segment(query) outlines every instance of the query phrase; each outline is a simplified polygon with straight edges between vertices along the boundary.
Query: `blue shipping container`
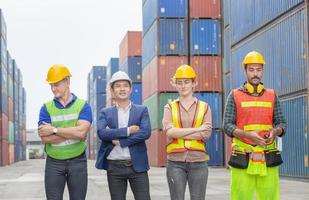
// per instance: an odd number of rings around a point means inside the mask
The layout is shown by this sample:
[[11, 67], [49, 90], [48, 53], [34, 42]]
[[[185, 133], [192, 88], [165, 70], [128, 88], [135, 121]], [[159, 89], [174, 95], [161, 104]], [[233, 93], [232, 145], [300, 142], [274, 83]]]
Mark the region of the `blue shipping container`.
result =
[[308, 157], [309, 153], [308, 138], [308, 96], [301, 96], [298, 97], [282, 101], [282, 110], [285, 117], [287, 121], [287, 128], [285, 134], [282, 138], [282, 153], [283, 163], [280, 167], [280, 174], [286, 176], [300, 177], [304, 177], [308, 178], [309, 176]]
[[146, 34], [149, 29], [153, 23], [157, 18], [183, 18], [187, 17], [187, 10], [188, 0], [147, 0], [143, 6], [143, 34]]
[[191, 55], [221, 55], [221, 38], [220, 25], [220, 21], [218, 20], [206, 19], [198, 19], [196, 20], [191, 20], [191, 47], [190, 51]]
[[106, 80], [109, 81], [114, 73], [118, 71], [119, 69], [119, 58], [111, 58], [107, 66], [106, 73]]
[[228, 96], [231, 91], [232, 87], [231, 89], [231, 74], [229, 73], [227, 74], [225, 74], [225, 84], [224, 91], [225, 95], [224, 102], [226, 102]]
[[3, 37], [0, 37], [0, 64], [3, 63], [5, 65], [7, 65], [7, 59], [6, 55], [7, 51], [7, 47], [6, 42]]
[[1, 82], [0, 89], [0, 94], [4, 93], [7, 94], [8, 92], [8, 76], [7, 67], [1, 64], [0, 65], [0, 84]]
[[196, 98], [205, 102], [208, 103], [211, 109], [212, 113], [212, 127], [215, 128], [220, 128], [222, 124], [222, 98], [221, 94], [217, 93], [209, 93], [203, 92], [205, 93], [195, 93]]
[[230, 29], [228, 26], [224, 31], [224, 69], [224, 73], [226, 73], [230, 72], [231, 68], [230, 64], [231, 56], [231, 52], [230, 35]]
[[161, 19], [155, 21], [151, 28], [143, 38], [142, 44], [143, 46], [143, 50], [142, 63], [144, 67], [151, 61], [154, 56], [159, 55], [188, 55], [188, 39], [187, 22], [183, 19]]
[[243, 70], [242, 63], [243, 59], [248, 52], [255, 50], [262, 53], [266, 62], [264, 69], [264, 76], [262, 81], [266, 87], [275, 89], [278, 95], [283, 95], [303, 90], [307, 88], [308, 82], [307, 71], [308, 61], [306, 44], [308, 44], [307, 9], [303, 9], [298, 12], [293, 14], [287, 18], [283, 19], [273, 26], [268, 29], [258, 33], [251, 38], [233, 48], [231, 55], [232, 79], [232, 87], [235, 88], [241, 86], [246, 79]]
[[22, 156], [23, 152], [22, 143], [21, 141], [15, 141], [14, 148], [14, 160], [15, 162], [22, 161], [23, 159], [23, 154]]
[[0, 37], [3, 37], [6, 42], [7, 39], [7, 31], [6, 22], [5, 22], [2, 10], [0, 8]]
[[0, 93], [0, 112], [6, 114], [7, 117], [8, 115], [8, 97], [6, 93], [2, 93], [1, 95]]
[[223, 18], [224, 22], [224, 27], [228, 26], [230, 23], [230, 8], [231, 0], [223, 0], [223, 10], [224, 14], [223, 12], [224, 20]]
[[107, 83], [105, 79], [96, 79], [93, 84], [94, 86], [93, 85], [94, 89], [94, 93], [106, 93], [106, 89]]
[[130, 99], [134, 104], [142, 105], [142, 84], [140, 83], [133, 83], [132, 86], [132, 91]]
[[224, 164], [224, 153], [223, 133], [215, 130], [213, 130], [212, 133], [211, 137], [206, 143], [206, 149], [210, 159], [209, 158], [208, 165], [211, 166], [223, 166]]
[[91, 71], [90, 74], [90, 82], [92, 82], [96, 79], [106, 79], [106, 66], [93, 66]]
[[128, 58], [120, 68], [120, 70], [122, 70], [126, 72], [132, 80], [132, 82], [141, 82], [142, 78], [142, 58], [140, 57], [128, 57]]
[[231, 8], [231, 22], [232, 40], [232, 44], [234, 44], [251, 33], [255, 31], [267, 23], [271, 21], [275, 18], [286, 12], [295, 6], [299, 4], [304, 2], [304, 0], [260, 0], [256, 1], [252, 0], [237, 0], [230, 4]]

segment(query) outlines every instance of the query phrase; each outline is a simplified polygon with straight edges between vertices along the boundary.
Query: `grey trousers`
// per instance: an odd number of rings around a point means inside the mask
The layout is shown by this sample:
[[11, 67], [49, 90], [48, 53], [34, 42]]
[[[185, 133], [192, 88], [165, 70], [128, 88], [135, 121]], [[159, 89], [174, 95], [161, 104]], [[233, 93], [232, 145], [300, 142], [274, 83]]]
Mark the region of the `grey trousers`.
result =
[[168, 161], [167, 170], [167, 177], [169, 189], [171, 200], [184, 200], [186, 187], [187, 182], [188, 182], [190, 194], [190, 200], [205, 200], [207, 182], [208, 178], [208, 167], [207, 162], [182, 162]]
[[48, 200], [62, 200], [65, 186], [66, 182], [69, 192], [70, 200], [83, 200], [86, 198], [87, 186], [87, 159], [85, 153], [75, 158], [64, 160], [60, 160], [54, 159], [48, 156], [46, 160], [45, 173], [45, 188], [46, 196]]
[[126, 200], [127, 185], [128, 181], [134, 195], [134, 200], [150, 200], [149, 184], [149, 180], [147, 171], [139, 173], [133, 170], [133, 166], [131, 161], [113, 161], [109, 160], [109, 166], [107, 172], [108, 184], [111, 197], [112, 200]]

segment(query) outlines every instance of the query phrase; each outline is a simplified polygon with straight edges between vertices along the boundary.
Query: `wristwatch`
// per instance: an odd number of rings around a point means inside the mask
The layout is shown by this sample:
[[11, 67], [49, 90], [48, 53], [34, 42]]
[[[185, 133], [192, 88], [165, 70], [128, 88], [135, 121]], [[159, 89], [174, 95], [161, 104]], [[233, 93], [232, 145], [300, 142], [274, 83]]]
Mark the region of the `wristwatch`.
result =
[[53, 129], [53, 134], [56, 135], [58, 131], [58, 130], [55, 126]]

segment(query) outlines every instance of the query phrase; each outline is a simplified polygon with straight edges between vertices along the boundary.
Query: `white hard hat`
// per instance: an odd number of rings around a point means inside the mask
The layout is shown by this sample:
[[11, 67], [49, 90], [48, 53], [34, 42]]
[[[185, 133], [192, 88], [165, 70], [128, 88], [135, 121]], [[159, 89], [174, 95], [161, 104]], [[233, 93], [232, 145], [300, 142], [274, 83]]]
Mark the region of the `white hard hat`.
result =
[[118, 71], [114, 73], [111, 78], [109, 82], [110, 86], [112, 86], [114, 82], [115, 83], [117, 81], [124, 80], [129, 81], [130, 85], [132, 85], [132, 81], [128, 75], [128, 74], [122, 71]]

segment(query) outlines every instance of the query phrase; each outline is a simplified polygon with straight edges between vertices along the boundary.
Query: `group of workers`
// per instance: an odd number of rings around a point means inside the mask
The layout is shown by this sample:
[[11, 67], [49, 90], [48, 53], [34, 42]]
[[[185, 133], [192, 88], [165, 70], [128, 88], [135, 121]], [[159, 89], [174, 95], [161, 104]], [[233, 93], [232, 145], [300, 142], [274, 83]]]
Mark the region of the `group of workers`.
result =
[[[256, 192], [256, 198], [262, 200], [279, 200], [279, 180], [278, 167], [282, 162], [281, 156], [276, 144], [276, 138], [284, 135], [286, 127], [286, 122], [281, 109], [279, 100], [274, 90], [264, 88], [262, 81], [265, 62], [263, 57], [259, 52], [253, 51], [244, 56], [243, 67], [247, 80], [241, 87], [231, 91], [226, 101], [222, 128], [226, 135], [232, 138], [232, 152], [229, 162], [231, 177], [231, 190], [230, 194], [232, 200], [252, 200]], [[92, 114], [90, 105], [70, 92], [70, 80], [71, 74], [67, 67], [60, 65], [53, 65], [48, 71], [46, 79], [49, 84], [54, 95], [54, 99], [46, 103], [41, 107], [38, 125], [38, 133], [44, 145], [47, 156], [45, 170], [45, 192], [48, 200], [62, 200], [65, 184], [72, 200], [86, 200], [88, 174], [87, 173], [86, 140], [87, 134], [92, 122]], [[111, 92], [115, 98], [115, 105], [102, 109], [99, 114], [97, 135], [102, 142], [97, 153], [96, 168], [106, 170], [110, 196], [112, 200], [125, 200], [128, 181], [136, 200], [151, 200], [148, 172], [149, 168], [147, 153], [146, 141], [151, 135], [150, 117], [146, 106], [133, 104], [130, 100], [130, 96], [132, 89], [132, 80], [125, 72], [119, 71], [114, 74], [109, 82]], [[178, 90], [179, 98], [165, 105], [163, 119], [163, 132], [166, 136], [167, 142], [166, 150], [167, 154], [167, 163], [166, 174], [171, 200], [184, 200], [187, 183], [191, 200], [204, 200], [206, 195], [206, 189], [208, 177], [206, 142], [211, 137], [212, 125], [212, 118], [211, 109], [207, 102], [201, 101], [193, 95], [198, 82], [198, 76], [190, 65], [180, 65], [170, 82]]]

